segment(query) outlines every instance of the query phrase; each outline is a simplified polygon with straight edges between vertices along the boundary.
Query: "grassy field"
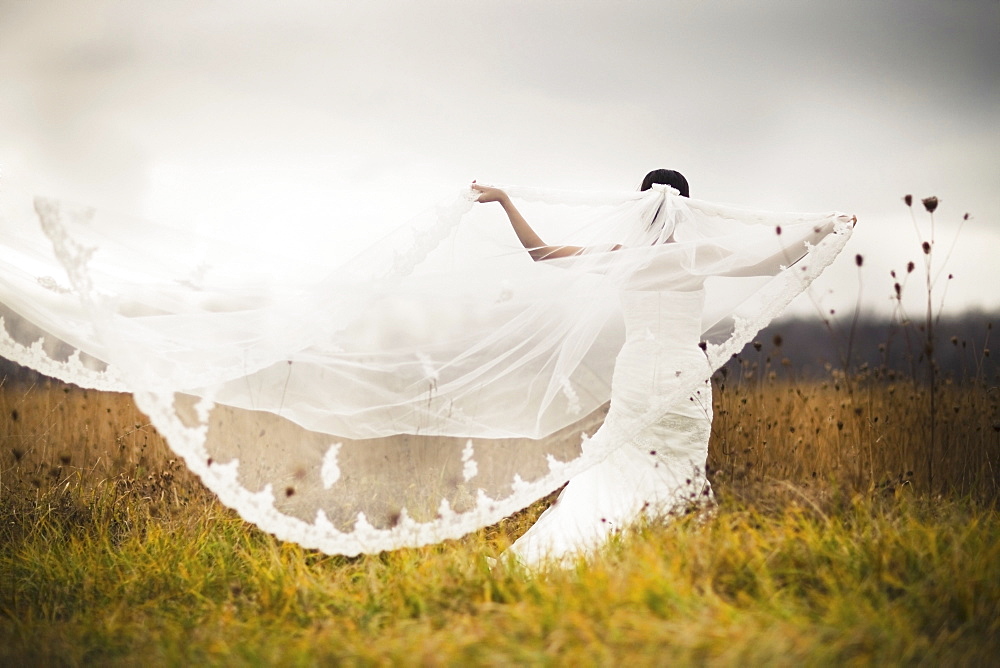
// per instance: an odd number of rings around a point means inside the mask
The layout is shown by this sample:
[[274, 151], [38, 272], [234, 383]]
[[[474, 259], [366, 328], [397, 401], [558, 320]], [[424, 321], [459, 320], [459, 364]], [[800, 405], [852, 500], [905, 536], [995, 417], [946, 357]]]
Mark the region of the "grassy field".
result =
[[995, 381], [937, 386], [932, 414], [928, 388], [909, 381], [834, 373], [820, 383], [778, 381], [761, 358], [718, 382], [709, 472], [720, 503], [710, 516], [647, 523], [571, 569], [534, 574], [486, 565], [532, 522], [543, 504], [457, 542], [349, 559], [324, 555], [272, 539], [221, 507], [174, 458], [126, 396], [87, 392], [53, 383], [0, 390], [0, 665], [269, 664], [704, 664], [853, 664], [987, 665], [1000, 655], [1000, 516], [997, 511], [1000, 452], [1000, 397]]

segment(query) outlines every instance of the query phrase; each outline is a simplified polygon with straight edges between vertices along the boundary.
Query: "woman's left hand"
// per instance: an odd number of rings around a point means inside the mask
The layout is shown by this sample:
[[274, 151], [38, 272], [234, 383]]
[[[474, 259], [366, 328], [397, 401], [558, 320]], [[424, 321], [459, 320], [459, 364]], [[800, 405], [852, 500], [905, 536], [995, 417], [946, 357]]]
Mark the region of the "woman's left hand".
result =
[[477, 202], [483, 203], [494, 202], [504, 202], [508, 197], [506, 193], [501, 189], [480, 185], [473, 181], [471, 188], [480, 193]]

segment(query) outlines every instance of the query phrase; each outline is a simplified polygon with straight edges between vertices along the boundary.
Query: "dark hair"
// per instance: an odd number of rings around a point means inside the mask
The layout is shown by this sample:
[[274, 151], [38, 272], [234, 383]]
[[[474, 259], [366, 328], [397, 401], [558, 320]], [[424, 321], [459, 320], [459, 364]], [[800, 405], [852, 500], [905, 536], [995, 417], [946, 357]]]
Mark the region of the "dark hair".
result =
[[677, 171], [664, 169], [658, 169], [648, 173], [643, 180], [640, 189], [642, 191], [649, 190], [653, 184], [658, 184], [667, 185], [677, 189], [682, 196], [689, 197], [689, 186], [685, 177]]

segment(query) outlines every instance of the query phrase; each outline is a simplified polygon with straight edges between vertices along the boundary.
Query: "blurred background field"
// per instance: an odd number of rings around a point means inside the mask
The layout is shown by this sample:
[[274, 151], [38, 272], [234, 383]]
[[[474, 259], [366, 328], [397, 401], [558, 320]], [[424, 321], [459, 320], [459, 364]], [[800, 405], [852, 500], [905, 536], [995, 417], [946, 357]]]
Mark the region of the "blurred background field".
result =
[[[792, 320], [774, 324], [714, 375], [715, 416], [710, 447], [709, 471], [718, 494], [751, 494], [762, 483], [776, 481], [865, 492], [874, 486], [904, 485], [925, 495], [948, 494], [971, 495], [985, 502], [995, 501], [1000, 477], [1000, 370], [989, 350], [994, 318], [981, 313], [938, 321], [933, 364], [936, 371], [933, 393], [926, 373], [932, 362], [925, 356], [923, 325], [863, 321], [838, 327], [832, 322]], [[88, 486], [110, 484], [126, 489], [143, 489], [144, 496], [161, 504], [182, 505], [202, 492], [197, 481], [187, 473], [128, 395], [80, 390], [0, 359], [0, 494], [25, 489], [42, 490], [67, 483]]]
[[[829, 322], [817, 333], [781, 331], [780, 322], [716, 374], [714, 422], [708, 470], [718, 502], [712, 514], [649, 521], [571, 569], [535, 574], [487, 564], [532, 523], [546, 501], [458, 542], [354, 558], [324, 555], [273, 539], [222, 507], [173, 455], [128, 396], [87, 391], [21, 372], [7, 374], [0, 389], [0, 664], [122, 664], [342, 662], [358, 664], [661, 663], [824, 663], [983, 664], [1000, 652], [1000, 520], [997, 509], [1000, 456], [1000, 379], [988, 351], [991, 325], [984, 319], [955, 334], [939, 328], [943, 348], [957, 353], [954, 366], [939, 365], [932, 384], [920, 344], [894, 362], [883, 344], [855, 340], [852, 365]], [[828, 342], [827, 360], [800, 365], [794, 343], [813, 336]], [[921, 341], [921, 329], [913, 324], [894, 339]], [[874, 359], [856, 357], [870, 347]]]

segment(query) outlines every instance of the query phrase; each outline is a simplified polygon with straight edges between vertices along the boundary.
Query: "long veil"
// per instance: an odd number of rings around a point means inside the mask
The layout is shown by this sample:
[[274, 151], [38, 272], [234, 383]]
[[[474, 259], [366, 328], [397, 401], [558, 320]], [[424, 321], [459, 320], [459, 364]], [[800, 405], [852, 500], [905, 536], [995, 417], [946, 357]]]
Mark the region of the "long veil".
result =
[[[463, 189], [454, 199], [424, 213], [362, 253], [317, 277], [314, 272], [272, 271], [265, 248], [240, 248], [237, 244], [43, 199], [5, 204], [0, 230], [14, 229], [8, 222], [33, 215], [52, 244], [48, 248], [5, 233], [0, 242], [0, 355], [82, 387], [128, 392], [184, 461], [226, 505], [278, 537], [330, 552], [350, 555], [441, 541], [489, 525], [552, 491], [639, 431], [736, 353], [834, 260], [850, 236], [851, 224], [842, 214], [782, 214], [748, 211], [679, 196], [666, 186], [642, 192], [584, 193], [512, 187], [506, 190], [547, 243], [585, 246], [581, 255], [534, 263], [518, 244], [498, 207], [474, 204], [475, 193]], [[650, 399], [646, 413], [597, 446], [587, 439], [606, 411], [616, 354], [625, 340], [620, 295], [631, 290], [687, 290], [704, 287], [702, 361], [677, 365], [675, 390]]]

